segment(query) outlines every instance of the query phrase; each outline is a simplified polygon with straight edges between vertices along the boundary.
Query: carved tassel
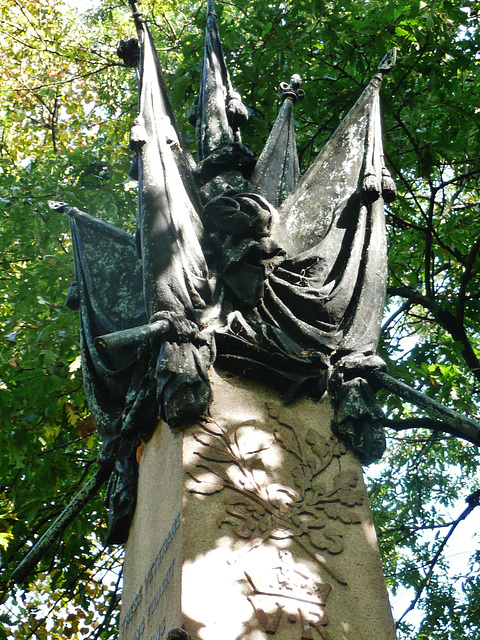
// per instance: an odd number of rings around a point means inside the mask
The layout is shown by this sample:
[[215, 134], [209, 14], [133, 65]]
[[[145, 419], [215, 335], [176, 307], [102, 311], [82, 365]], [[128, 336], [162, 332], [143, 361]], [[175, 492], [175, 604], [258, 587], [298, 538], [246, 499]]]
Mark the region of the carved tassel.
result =
[[363, 192], [366, 202], [370, 204], [375, 202], [379, 197], [381, 193], [381, 186], [379, 176], [380, 171], [379, 150], [381, 154], [381, 148], [377, 147], [380, 141], [378, 139], [381, 130], [380, 119], [378, 89], [379, 85], [375, 85], [375, 93], [371, 104], [368, 123], [367, 136], [365, 155], [365, 172], [362, 185]]
[[248, 119], [248, 111], [242, 101], [240, 94], [232, 90], [228, 92], [226, 103], [226, 110], [228, 122], [234, 131], [238, 129], [246, 123]]
[[368, 203], [373, 203], [379, 198], [380, 194], [380, 184], [376, 174], [372, 172], [365, 175], [362, 186], [363, 190], [364, 196]]
[[147, 141], [147, 132], [142, 118], [137, 117], [134, 122], [130, 134], [130, 149], [138, 152], [145, 145]]
[[383, 198], [386, 203], [391, 203], [395, 199], [396, 195], [396, 187], [394, 181], [391, 176], [390, 173], [386, 167], [383, 167], [382, 172], [382, 178], [381, 182], [382, 194]]

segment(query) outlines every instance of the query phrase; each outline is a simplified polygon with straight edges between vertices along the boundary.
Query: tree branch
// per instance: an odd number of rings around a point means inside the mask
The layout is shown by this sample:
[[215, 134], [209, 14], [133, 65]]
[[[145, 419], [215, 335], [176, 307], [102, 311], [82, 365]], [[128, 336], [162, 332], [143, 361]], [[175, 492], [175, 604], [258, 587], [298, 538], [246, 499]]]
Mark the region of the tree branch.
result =
[[480, 491], [476, 491], [466, 498], [468, 505], [464, 511], [460, 515], [453, 523], [434, 556], [429, 563], [430, 567], [417, 592], [414, 598], [408, 607], [397, 621], [396, 626], [398, 627], [407, 614], [414, 609], [428, 584], [432, 575], [437, 562], [452, 535], [459, 524], [468, 517], [469, 514], [479, 505]]
[[[400, 170], [392, 160], [391, 156], [384, 150], [384, 155], [388, 162], [405, 186], [407, 191], [411, 196], [415, 204], [418, 208], [421, 213], [424, 214], [422, 206], [409, 182]], [[400, 127], [401, 125], [402, 130], [405, 130], [405, 126], [402, 121]], [[416, 150], [417, 146], [413, 141], [412, 144]], [[407, 136], [410, 137], [408, 133], [407, 131]]]
[[433, 230], [433, 216], [435, 205], [435, 192], [432, 188], [426, 217], [428, 233], [426, 234], [425, 241], [424, 271], [425, 275], [424, 279], [425, 283], [425, 289], [427, 297], [433, 300], [435, 297], [435, 291], [432, 273], [432, 268], [434, 259], [432, 246]]
[[410, 66], [400, 78], [391, 92], [391, 96], [396, 96], [401, 85], [407, 77], [411, 74], [413, 70], [421, 60], [428, 45], [430, 40], [430, 36], [428, 34], [425, 39], [424, 43], [417, 53], [416, 57], [413, 62]]
[[435, 188], [436, 192], [442, 189], [449, 185], [457, 182], [466, 180], [466, 178], [471, 177], [480, 173], [480, 169], [474, 169], [461, 175], [455, 177], [449, 180], [443, 181]]
[[88, 636], [88, 638], [93, 637], [93, 640], [98, 640], [101, 636], [101, 634], [107, 622], [110, 618], [115, 610], [120, 601], [121, 597], [121, 591], [119, 595], [120, 582], [122, 578], [123, 572], [123, 567], [119, 572], [117, 580], [107, 610], [104, 615], [103, 619], [99, 626]]
[[381, 328], [381, 333], [385, 332], [388, 327], [394, 322], [397, 317], [406, 311], [408, 311], [412, 305], [411, 301], [407, 301], [397, 308], [384, 323]]
[[462, 349], [461, 353], [466, 363], [470, 368], [476, 379], [480, 381], [480, 362], [470, 342], [464, 326], [455, 315], [443, 308], [436, 302], [430, 298], [422, 295], [407, 287], [391, 287], [387, 290], [390, 295], [403, 297], [412, 302], [423, 307], [429, 311], [437, 322], [449, 333], [453, 339], [461, 345]]
[[385, 373], [380, 371], [374, 371], [369, 374], [369, 378], [400, 397], [423, 409], [438, 419], [441, 423], [445, 423], [449, 428], [455, 431], [455, 435], [461, 435], [465, 439], [476, 445], [480, 445], [480, 425], [469, 418], [465, 417], [453, 410], [448, 408], [400, 381]]
[[468, 256], [464, 271], [461, 278], [459, 291], [457, 301], [457, 306], [456, 317], [459, 324], [463, 325], [464, 321], [466, 294], [468, 284], [473, 274], [473, 269], [480, 250], [480, 238], [478, 238], [474, 244]]
[[81, 74], [73, 74], [68, 79], [64, 80], [45, 83], [32, 87], [30, 87], [23, 83], [23, 87], [19, 88], [14, 88], [11, 90], [18, 92], [22, 92], [24, 91], [28, 93], [36, 91], [45, 88], [50, 88], [71, 83], [76, 80], [86, 78], [112, 67], [126, 67], [122, 62], [112, 62], [101, 66], [92, 71]]
[[[24, 639], [28, 640], [33, 637], [37, 637], [35, 632], [40, 628], [49, 620], [51, 615], [59, 603], [64, 599], [65, 595], [70, 593], [70, 599], [74, 594], [77, 589], [78, 591], [79, 578], [94, 566], [98, 558], [105, 552], [105, 548], [103, 548], [85, 565], [81, 572], [73, 576], [69, 583], [62, 591], [62, 594], [54, 601], [52, 605], [43, 617], [39, 619], [38, 623], [31, 629], [29, 634]], [[92, 582], [95, 575], [95, 573], [87, 582]]]

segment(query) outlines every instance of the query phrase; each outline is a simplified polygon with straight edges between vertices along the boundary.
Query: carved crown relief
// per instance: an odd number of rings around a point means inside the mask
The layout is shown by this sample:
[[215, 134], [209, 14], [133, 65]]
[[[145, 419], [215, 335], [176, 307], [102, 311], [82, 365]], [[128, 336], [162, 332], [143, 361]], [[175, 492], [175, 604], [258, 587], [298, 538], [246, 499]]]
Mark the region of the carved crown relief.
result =
[[278, 566], [272, 568], [266, 577], [263, 571], [255, 572], [244, 572], [252, 592], [247, 597], [253, 608], [261, 628], [267, 633], [275, 634], [283, 617], [291, 626], [300, 623], [302, 640], [309, 640], [313, 638], [311, 630], [316, 629], [323, 640], [333, 640], [325, 627], [329, 622], [325, 611], [326, 600], [331, 590], [331, 585], [317, 582], [310, 576], [304, 574], [293, 566], [291, 552], [282, 549], [279, 553], [279, 561]]

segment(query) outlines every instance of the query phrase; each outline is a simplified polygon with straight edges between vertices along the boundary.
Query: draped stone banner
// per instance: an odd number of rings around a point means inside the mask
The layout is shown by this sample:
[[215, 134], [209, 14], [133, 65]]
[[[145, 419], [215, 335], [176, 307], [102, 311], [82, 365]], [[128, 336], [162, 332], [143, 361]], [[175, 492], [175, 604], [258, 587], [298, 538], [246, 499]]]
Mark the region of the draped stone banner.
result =
[[280, 640], [392, 640], [396, 638], [359, 459], [331, 431], [333, 414], [328, 398], [316, 402], [303, 397], [286, 406], [274, 390], [245, 378], [214, 371], [209, 375], [214, 398], [208, 417], [178, 436], [161, 423], [141, 454], [137, 506], [125, 552], [123, 604], [120, 625], [120, 640], [161, 640], [172, 629], [183, 627], [190, 637], [200, 640], [261, 640], [270, 637]]

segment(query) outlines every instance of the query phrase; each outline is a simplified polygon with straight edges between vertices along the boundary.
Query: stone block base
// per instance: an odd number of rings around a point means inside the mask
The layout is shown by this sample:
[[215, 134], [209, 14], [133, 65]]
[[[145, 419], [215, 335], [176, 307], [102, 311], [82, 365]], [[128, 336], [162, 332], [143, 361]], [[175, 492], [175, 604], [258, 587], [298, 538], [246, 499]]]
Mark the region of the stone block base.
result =
[[162, 423], [147, 445], [141, 459], [137, 509], [126, 549], [120, 640], [163, 640], [170, 629], [183, 626], [192, 640], [372, 640], [395, 640], [396, 636], [387, 596], [376, 539], [359, 461], [331, 432], [332, 413], [328, 400], [316, 402], [303, 398], [286, 407], [275, 391], [249, 380], [212, 372], [213, 401], [209, 418], [180, 434], [174, 434]]

